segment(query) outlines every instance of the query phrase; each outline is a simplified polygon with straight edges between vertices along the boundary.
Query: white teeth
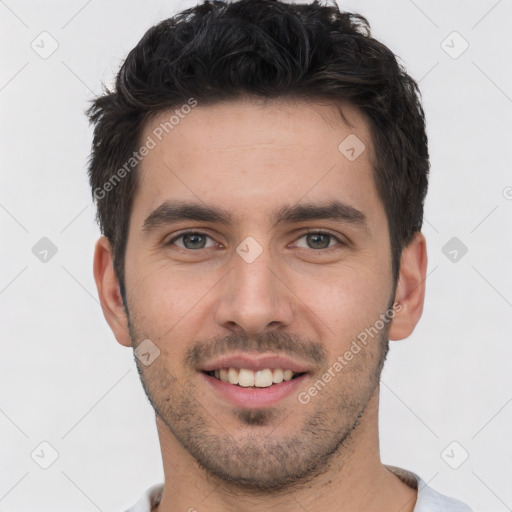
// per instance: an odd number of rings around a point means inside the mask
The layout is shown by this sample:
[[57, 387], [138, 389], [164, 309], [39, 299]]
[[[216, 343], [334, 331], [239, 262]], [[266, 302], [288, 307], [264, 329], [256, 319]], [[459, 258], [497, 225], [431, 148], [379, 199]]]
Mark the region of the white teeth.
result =
[[239, 385], [243, 387], [247, 387], [254, 386], [254, 384], [255, 376], [253, 371], [248, 369], [244, 369], [242, 368], [239, 372]]
[[290, 370], [286, 370], [284, 371], [284, 375], [283, 377], [285, 381], [291, 380], [293, 376], [293, 372]]
[[244, 368], [240, 369], [232, 367], [214, 370], [214, 374], [216, 378], [224, 382], [245, 387], [269, 387], [273, 384], [278, 384], [282, 382], [291, 380], [294, 375], [293, 371], [288, 369], [284, 370], [279, 368], [275, 369], [264, 369], [256, 371]]
[[272, 380], [273, 376], [272, 375], [272, 371], [269, 369], [263, 369], [265, 370], [260, 370], [255, 373], [254, 381], [254, 385], [257, 387], [267, 387], [271, 386], [273, 382]]
[[239, 373], [237, 369], [232, 367], [230, 367], [228, 373], [228, 381], [232, 384], [239, 384]]
[[283, 380], [284, 373], [282, 369], [274, 369], [273, 372], [273, 377], [272, 379], [273, 383], [281, 383]]

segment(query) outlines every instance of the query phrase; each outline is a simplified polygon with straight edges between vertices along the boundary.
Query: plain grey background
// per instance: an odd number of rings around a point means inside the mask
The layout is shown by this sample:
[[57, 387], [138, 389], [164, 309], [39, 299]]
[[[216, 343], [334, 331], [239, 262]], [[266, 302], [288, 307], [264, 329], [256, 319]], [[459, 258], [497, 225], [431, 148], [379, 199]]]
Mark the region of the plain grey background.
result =
[[[0, 220], [2, 228], [0, 278], [1, 344], [0, 373], [0, 511], [122, 511], [132, 505], [148, 487], [164, 479], [153, 411], [144, 395], [130, 350], [117, 344], [101, 313], [92, 273], [93, 246], [99, 235], [85, 171], [92, 136], [84, 113], [90, 99], [101, 91], [101, 82], [110, 84], [123, 58], [151, 25], [196, 2], [74, 0], [65, 2], [0, 0], [1, 62], [0, 70], [1, 152]], [[437, 490], [468, 502], [475, 510], [504, 512], [512, 508], [512, 492], [510, 487], [512, 392], [510, 380], [512, 284], [512, 183], [510, 149], [512, 138], [511, 1], [368, 1], [339, 2], [341, 9], [357, 11], [369, 18], [375, 36], [391, 48], [420, 83], [427, 117], [432, 169], [423, 230], [428, 242], [429, 260], [426, 303], [422, 320], [409, 340], [393, 342], [382, 378], [381, 405], [381, 449], [383, 462], [413, 470]]]

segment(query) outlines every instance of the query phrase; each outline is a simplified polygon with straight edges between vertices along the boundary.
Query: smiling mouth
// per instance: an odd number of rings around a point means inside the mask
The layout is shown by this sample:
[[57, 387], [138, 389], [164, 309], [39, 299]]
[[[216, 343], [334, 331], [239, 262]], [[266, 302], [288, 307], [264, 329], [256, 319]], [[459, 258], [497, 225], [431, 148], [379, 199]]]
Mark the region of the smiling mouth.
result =
[[230, 368], [223, 368], [210, 371], [203, 371], [204, 374], [235, 386], [247, 388], [267, 388], [299, 377], [308, 372], [294, 372], [291, 370], [278, 368], [270, 369], [270, 368], [254, 371], [250, 369], [229, 367]]

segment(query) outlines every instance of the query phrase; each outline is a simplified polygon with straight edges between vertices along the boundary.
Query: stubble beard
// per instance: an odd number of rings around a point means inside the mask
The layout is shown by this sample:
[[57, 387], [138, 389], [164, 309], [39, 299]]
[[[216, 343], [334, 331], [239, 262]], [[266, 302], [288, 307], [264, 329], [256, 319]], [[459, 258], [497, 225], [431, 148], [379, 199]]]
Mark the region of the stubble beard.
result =
[[[352, 441], [370, 400], [379, 390], [380, 375], [388, 350], [388, 327], [375, 342], [379, 344], [378, 353], [359, 354], [334, 380], [306, 405], [296, 402], [290, 411], [283, 411], [278, 407], [254, 410], [242, 409], [234, 410], [229, 422], [232, 426], [236, 417], [237, 427], [230, 431], [223, 425], [223, 417], [215, 417], [215, 411], [196, 399], [196, 378], [180, 383], [165, 365], [165, 357], [158, 357], [148, 369], [136, 359], [137, 367], [144, 390], [156, 414], [184, 449], [190, 454], [209, 477], [233, 488], [257, 494], [262, 493], [289, 491], [295, 488], [304, 488], [305, 484], [328, 471], [336, 458], [338, 465], [350, 451]], [[288, 415], [303, 414], [303, 421], [294, 431], [285, 431], [281, 423], [285, 423]], [[143, 339], [136, 334], [136, 326], [129, 322], [133, 348]]]

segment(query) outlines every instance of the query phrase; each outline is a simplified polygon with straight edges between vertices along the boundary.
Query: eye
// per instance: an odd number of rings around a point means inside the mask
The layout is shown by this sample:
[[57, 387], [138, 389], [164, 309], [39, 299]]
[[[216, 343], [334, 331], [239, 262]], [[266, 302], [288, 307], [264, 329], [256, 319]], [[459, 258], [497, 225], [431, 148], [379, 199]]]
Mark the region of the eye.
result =
[[317, 249], [327, 249], [337, 244], [335, 242], [343, 244], [340, 239], [333, 235], [327, 232], [322, 232], [309, 232], [305, 234], [298, 238], [298, 240], [305, 239], [305, 245], [296, 244], [297, 246], [302, 248]]
[[[216, 245], [211, 237], [203, 233], [197, 232], [187, 232], [179, 235], [170, 240], [166, 245], [176, 245], [183, 249], [187, 249], [191, 250], [202, 249]], [[207, 245], [207, 238], [212, 242], [210, 245]], [[176, 242], [181, 239], [181, 244]]]

